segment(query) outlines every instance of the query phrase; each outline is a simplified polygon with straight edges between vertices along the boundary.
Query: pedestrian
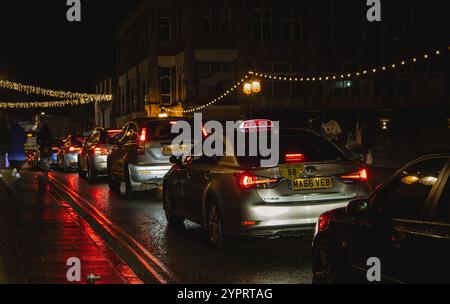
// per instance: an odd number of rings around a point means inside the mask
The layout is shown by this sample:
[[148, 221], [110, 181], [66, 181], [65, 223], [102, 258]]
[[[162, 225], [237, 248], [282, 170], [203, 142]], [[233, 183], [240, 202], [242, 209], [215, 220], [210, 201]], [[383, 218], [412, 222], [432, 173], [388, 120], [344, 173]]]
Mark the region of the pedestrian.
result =
[[17, 118], [13, 117], [12, 123], [9, 134], [9, 142], [8, 157], [12, 170], [11, 176], [19, 179], [21, 178], [20, 171], [23, 163], [26, 159], [25, 146], [26, 141], [27, 143], [27, 136], [25, 130], [20, 126]]
[[8, 151], [9, 138], [8, 127], [4, 120], [0, 117], [0, 178], [3, 178], [2, 171], [4, 164], [6, 168], [6, 154]]

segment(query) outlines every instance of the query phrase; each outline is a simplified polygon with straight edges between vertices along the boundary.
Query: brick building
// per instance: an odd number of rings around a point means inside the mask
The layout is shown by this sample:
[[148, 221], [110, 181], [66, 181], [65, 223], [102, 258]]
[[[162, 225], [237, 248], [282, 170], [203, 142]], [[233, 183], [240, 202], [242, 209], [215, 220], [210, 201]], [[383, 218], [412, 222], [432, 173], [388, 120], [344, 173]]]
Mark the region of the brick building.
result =
[[[390, 125], [399, 127], [416, 124], [419, 116], [420, 123], [429, 126], [434, 123], [448, 137], [448, 119], [450, 115], [450, 69], [447, 50], [450, 40], [449, 8], [445, 1], [437, 0], [428, 1], [426, 6], [413, 4], [409, 1], [382, 1], [382, 22], [368, 22], [366, 1], [357, 0], [175, 0], [144, 0], [127, 18], [117, 32], [117, 66], [111, 82], [114, 96], [113, 116], [117, 125], [134, 116], [146, 115], [146, 107], [173, 106], [181, 103], [184, 108], [209, 102], [220, 94], [250, 70], [276, 74], [308, 75], [313, 74], [351, 72], [400, 61], [430, 50], [441, 49], [443, 54], [438, 58], [399, 68], [390, 72], [362, 77], [357, 80], [310, 83], [292, 83], [280, 81], [263, 81], [261, 93], [252, 100], [257, 114], [285, 119], [304, 120], [334, 118], [340, 120], [345, 127], [352, 128], [356, 120], [361, 120], [374, 129], [379, 127], [380, 120], [389, 121]], [[247, 98], [239, 92], [229, 96], [222, 102], [205, 110], [204, 115], [215, 118], [240, 118], [246, 115]]]

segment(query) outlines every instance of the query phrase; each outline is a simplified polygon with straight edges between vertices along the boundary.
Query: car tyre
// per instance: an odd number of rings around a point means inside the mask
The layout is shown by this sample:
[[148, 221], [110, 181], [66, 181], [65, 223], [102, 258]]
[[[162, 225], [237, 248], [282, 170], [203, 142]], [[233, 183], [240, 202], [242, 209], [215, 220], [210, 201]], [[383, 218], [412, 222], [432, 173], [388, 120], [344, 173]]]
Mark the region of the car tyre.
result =
[[164, 187], [163, 192], [163, 205], [167, 222], [171, 225], [176, 226], [182, 225], [185, 219], [174, 213], [173, 208], [173, 202], [170, 193], [170, 191]]
[[333, 242], [325, 238], [319, 240], [318, 244], [315, 249], [315, 259], [314, 280], [313, 284], [342, 284], [347, 283], [348, 279], [347, 274], [349, 273], [343, 258], [338, 249], [338, 246]]
[[128, 165], [126, 165], [124, 169], [125, 183], [125, 194], [126, 198], [131, 199], [135, 197], [136, 195], [136, 191], [133, 190], [131, 182], [131, 178]]
[[110, 190], [114, 193], [120, 193], [120, 182], [115, 179], [111, 171], [110, 167], [111, 167], [109, 163], [108, 162], [108, 166], [107, 175], [108, 183]]
[[212, 247], [218, 249], [222, 248], [225, 244], [225, 239], [223, 233], [223, 226], [218, 206], [218, 202], [216, 198], [212, 196], [208, 199], [206, 218], [206, 226], [210, 243]]
[[89, 161], [87, 161], [87, 177], [88, 181], [90, 184], [94, 184], [97, 180], [98, 179], [98, 175], [96, 171], [95, 172], [95, 168], [91, 165]]
[[80, 159], [78, 159], [78, 167], [77, 165], [78, 170], [78, 174], [80, 178], [86, 178], [86, 174], [85, 173], [81, 167]]

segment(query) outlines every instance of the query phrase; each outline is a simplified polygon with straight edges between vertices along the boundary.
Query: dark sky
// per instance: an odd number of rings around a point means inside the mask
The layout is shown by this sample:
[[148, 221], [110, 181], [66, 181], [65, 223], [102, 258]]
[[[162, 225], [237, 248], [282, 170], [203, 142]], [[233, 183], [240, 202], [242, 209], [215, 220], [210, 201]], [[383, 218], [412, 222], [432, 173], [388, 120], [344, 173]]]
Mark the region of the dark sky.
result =
[[12, 0], [8, 1], [2, 0], [0, 6], [0, 53], [7, 53], [8, 63], [17, 72], [19, 81], [46, 87], [76, 90], [83, 90], [92, 89], [92, 81], [99, 72], [110, 69], [115, 61], [114, 36], [117, 27], [139, 0], [81, 0], [82, 8], [82, 22], [71, 23], [67, 21], [66, 14], [68, 7], [65, 0]]

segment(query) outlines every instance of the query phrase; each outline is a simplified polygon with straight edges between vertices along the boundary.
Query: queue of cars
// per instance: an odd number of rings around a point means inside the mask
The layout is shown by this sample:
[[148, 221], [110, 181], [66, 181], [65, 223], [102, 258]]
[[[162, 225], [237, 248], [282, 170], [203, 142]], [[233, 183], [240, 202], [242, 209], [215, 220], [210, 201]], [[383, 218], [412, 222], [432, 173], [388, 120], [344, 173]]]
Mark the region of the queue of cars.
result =
[[[282, 129], [276, 136], [279, 143], [279, 161], [277, 166], [261, 167], [261, 156], [218, 156], [210, 155], [174, 156], [172, 127], [180, 118], [157, 119], [141, 118], [129, 122], [120, 130], [95, 129], [85, 140], [76, 136], [66, 138], [58, 152], [59, 165], [67, 170], [75, 169], [92, 183], [104, 174], [113, 193], [120, 193], [121, 185], [125, 183], [125, 194], [129, 199], [140, 192], [162, 186], [164, 211], [169, 225], [181, 225], [186, 219], [204, 226], [211, 245], [216, 248], [223, 246], [227, 240], [239, 237], [271, 238], [294, 235], [310, 230], [315, 230], [312, 252], [314, 283], [367, 282], [368, 261], [375, 258], [382, 262], [382, 281], [391, 283], [448, 282], [445, 270], [450, 268], [450, 152], [436, 153], [421, 157], [406, 165], [371, 193], [369, 185], [370, 170], [351, 159], [333, 143], [310, 131], [294, 129]], [[234, 136], [224, 136], [223, 146], [238, 147], [228, 138], [238, 138]], [[247, 144], [251, 131], [243, 129], [232, 132], [244, 132]], [[193, 146], [188, 144], [185, 152]], [[251, 147], [245, 146], [247, 152]]]

